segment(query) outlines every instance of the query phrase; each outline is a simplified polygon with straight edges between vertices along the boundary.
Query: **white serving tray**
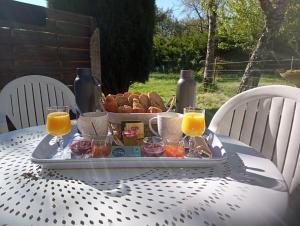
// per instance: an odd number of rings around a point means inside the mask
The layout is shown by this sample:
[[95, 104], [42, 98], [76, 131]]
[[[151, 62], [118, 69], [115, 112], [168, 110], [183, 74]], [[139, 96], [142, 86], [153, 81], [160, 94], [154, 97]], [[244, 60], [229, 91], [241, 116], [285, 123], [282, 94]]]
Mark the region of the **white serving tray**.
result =
[[[80, 158], [73, 158], [70, 153], [67, 159], [53, 159], [53, 157], [56, 153], [57, 144], [51, 145], [50, 144], [53, 137], [49, 135], [45, 136], [32, 153], [31, 161], [40, 165], [44, 168], [59, 169], [84, 168], [145, 168], [176, 167], [180, 168], [187, 167], [211, 167], [225, 162], [227, 158], [226, 152], [221, 142], [215, 134], [208, 130], [207, 129], [206, 134], [208, 143], [212, 149], [213, 154], [212, 158], [194, 158], [186, 157], [182, 158], [168, 157], [117, 157], [95, 158], [86, 158], [88, 159]], [[65, 149], [68, 150], [68, 144], [77, 132], [77, 128], [75, 126], [71, 133], [64, 137]]]

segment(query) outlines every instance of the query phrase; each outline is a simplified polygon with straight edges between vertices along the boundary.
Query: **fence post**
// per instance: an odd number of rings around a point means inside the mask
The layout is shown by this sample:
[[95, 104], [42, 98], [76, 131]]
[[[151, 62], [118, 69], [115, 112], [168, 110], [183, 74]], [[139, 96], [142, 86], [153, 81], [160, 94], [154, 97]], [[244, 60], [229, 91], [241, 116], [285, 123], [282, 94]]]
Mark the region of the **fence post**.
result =
[[216, 69], [217, 65], [217, 56], [214, 60], [213, 71], [213, 83], [215, 83], [216, 77], [216, 73], [217, 73]]

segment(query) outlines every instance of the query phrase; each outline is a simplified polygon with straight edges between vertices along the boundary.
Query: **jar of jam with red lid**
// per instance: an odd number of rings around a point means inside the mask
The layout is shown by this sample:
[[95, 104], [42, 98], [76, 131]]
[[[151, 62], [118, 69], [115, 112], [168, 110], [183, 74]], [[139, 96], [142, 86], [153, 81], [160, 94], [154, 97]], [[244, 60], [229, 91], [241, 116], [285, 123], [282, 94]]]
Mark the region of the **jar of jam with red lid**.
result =
[[136, 130], [130, 129], [132, 130], [124, 130], [123, 133], [123, 142], [125, 146], [134, 146], [138, 145], [139, 141], [138, 143], [138, 135]]

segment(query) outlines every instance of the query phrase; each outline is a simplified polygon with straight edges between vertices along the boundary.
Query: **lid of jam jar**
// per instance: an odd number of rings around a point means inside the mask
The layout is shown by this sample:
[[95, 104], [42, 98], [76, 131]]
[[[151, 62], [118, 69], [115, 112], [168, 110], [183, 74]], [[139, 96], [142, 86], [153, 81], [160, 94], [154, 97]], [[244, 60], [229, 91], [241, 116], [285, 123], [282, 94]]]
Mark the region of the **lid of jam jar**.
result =
[[161, 137], [155, 136], [151, 136], [153, 137], [146, 137], [143, 139], [143, 143], [146, 144], [163, 144], [163, 139]]

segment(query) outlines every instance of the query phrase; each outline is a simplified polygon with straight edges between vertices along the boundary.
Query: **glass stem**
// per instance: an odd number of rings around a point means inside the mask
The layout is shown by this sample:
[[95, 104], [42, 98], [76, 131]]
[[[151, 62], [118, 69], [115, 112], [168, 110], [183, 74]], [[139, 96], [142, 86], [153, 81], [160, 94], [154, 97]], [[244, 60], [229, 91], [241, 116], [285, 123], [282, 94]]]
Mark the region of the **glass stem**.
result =
[[61, 136], [57, 136], [56, 141], [56, 142], [58, 146], [58, 153], [62, 154], [63, 150], [63, 137]]
[[196, 147], [196, 141], [195, 137], [190, 137], [189, 142], [189, 147], [190, 151], [194, 151]]

